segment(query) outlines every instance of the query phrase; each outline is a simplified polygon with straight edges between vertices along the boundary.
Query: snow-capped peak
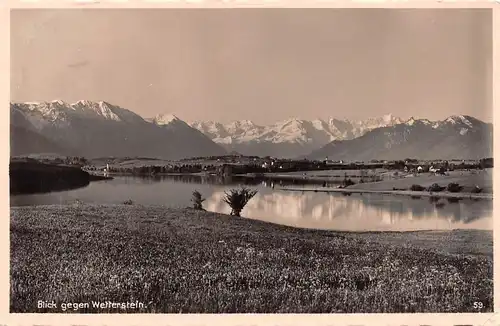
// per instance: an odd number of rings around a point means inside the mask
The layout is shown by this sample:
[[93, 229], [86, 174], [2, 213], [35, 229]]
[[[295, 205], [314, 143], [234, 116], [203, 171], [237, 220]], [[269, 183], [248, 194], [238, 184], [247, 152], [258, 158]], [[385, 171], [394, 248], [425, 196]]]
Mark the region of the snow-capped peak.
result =
[[411, 117], [404, 123], [407, 125], [411, 126], [417, 121], [413, 118], [415, 117]]
[[92, 105], [94, 103], [88, 100], [80, 100], [76, 102], [71, 104], [71, 106], [81, 105], [88, 106]]
[[393, 121], [394, 118], [392, 114], [390, 113], [383, 116], [383, 118], [384, 122], [388, 123], [392, 121]]
[[291, 122], [299, 122], [304, 121], [301, 118], [297, 117], [291, 117], [293, 118], [289, 118], [283, 121], [284, 124]]
[[173, 122], [176, 122], [181, 121], [178, 117], [172, 114], [158, 114], [153, 118], [153, 122], [158, 125], [167, 125]]
[[244, 119], [244, 120], [239, 121], [241, 122], [241, 124], [248, 125], [254, 125], [253, 121]]
[[202, 132], [216, 142], [221, 143], [231, 143], [235, 144], [255, 142], [256, 143], [277, 143], [314, 144], [321, 146], [331, 141], [339, 139], [350, 139], [358, 137], [375, 128], [390, 126], [401, 123], [403, 121], [391, 114], [386, 115], [359, 121], [350, 121], [346, 119], [342, 119], [330, 118], [325, 120], [320, 118], [309, 120], [298, 117], [293, 117], [286, 119], [264, 126], [254, 124], [252, 121], [246, 120], [234, 121], [228, 124], [223, 125], [219, 123], [208, 121], [198, 121], [189, 125]]
[[223, 126], [220, 122], [212, 121], [213, 120], [210, 120], [206, 121], [185, 121], [189, 126], [197, 128], [215, 128], [219, 126]]
[[458, 120], [456, 116], [450, 116], [452, 117], [447, 117], [449, 118], [445, 119], [445, 122], [448, 122], [452, 124], [456, 124], [457, 123], [459, 119]]
[[326, 122], [323, 120], [319, 118], [315, 119], [316, 120], [311, 121], [313, 126], [318, 130], [324, 130], [325, 128]]
[[109, 103], [102, 101], [101, 100], [98, 104], [98, 106], [100, 110], [100, 114], [108, 119], [118, 121], [120, 121], [120, 118], [112, 111]]
[[86, 114], [97, 115], [98, 117], [102, 117], [108, 120], [121, 121], [120, 117], [113, 111], [113, 106], [105, 101], [94, 102], [86, 100], [81, 100], [68, 106], [69, 108], [82, 114]]
[[249, 130], [254, 128], [258, 128], [259, 127], [255, 125], [253, 121], [249, 120], [238, 120], [230, 123], [224, 126], [227, 132], [234, 133], [244, 133]]
[[61, 100], [52, 100], [54, 101], [38, 103], [32, 102], [19, 103], [28, 107], [24, 108], [42, 116], [45, 120], [54, 122], [59, 121], [67, 121], [71, 120], [73, 116], [82, 116], [117, 121], [122, 121], [115, 111], [116, 107], [104, 101], [96, 102], [85, 100], [81, 100], [74, 103], [70, 104]]
[[472, 123], [471, 122], [466, 116], [462, 115], [457, 115], [459, 116], [451, 116], [449, 117], [444, 121], [452, 124], [456, 124], [459, 123], [467, 125], [469, 127], [473, 127]]
[[63, 105], [67, 105], [65, 102], [59, 99], [51, 101], [52, 104], [57, 104], [63, 106]]
[[250, 120], [236, 120], [238, 121], [234, 121], [230, 123], [229, 122], [229, 126], [239, 127], [242, 126], [255, 126], [254, 122]]

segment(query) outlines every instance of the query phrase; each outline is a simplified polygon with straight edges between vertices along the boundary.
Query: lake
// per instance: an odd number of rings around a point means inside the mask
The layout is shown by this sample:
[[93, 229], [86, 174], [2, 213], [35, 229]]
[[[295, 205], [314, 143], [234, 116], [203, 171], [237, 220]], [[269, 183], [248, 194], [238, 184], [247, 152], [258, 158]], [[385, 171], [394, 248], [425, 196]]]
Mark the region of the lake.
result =
[[[127, 176], [119, 176], [112, 180], [92, 182], [86, 187], [73, 190], [40, 194], [10, 196], [10, 206], [61, 204], [73, 203], [77, 200], [87, 203], [110, 204], [120, 204], [130, 199], [136, 204], [151, 205], [162, 205], [182, 207], [190, 206], [191, 193], [195, 190], [200, 191], [205, 199], [204, 206], [208, 211], [230, 213], [230, 208], [223, 202], [224, 192], [243, 184], [259, 191], [242, 212], [242, 216], [296, 227], [338, 230], [365, 231], [443, 230], [464, 228], [492, 230], [493, 201], [464, 199], [459, 201], [443, 199], [436, 201], [424, 197], [416, 198], [401, 196], [370, 194], [354, 194], [347, 196], [338, 193], [332, 194], [317, 192], [296, 192], [279, 190], [279, 186], [297, 185], [297, 181], [264, 181], [245, 178], [222, 179], [191, 176], [176, 176], [147, 178]], [[312, 184], [304, 186], [318, 187]]]

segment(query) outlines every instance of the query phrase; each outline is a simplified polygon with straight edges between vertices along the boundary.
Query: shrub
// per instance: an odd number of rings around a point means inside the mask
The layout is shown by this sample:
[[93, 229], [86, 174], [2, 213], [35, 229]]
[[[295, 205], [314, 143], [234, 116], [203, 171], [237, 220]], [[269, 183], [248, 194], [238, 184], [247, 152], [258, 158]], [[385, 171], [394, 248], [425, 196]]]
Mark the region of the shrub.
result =
[[473, 193], [481, 193], [483, 189], [477, 186], [477, 185], [470, 191]]
[[229, 193], [225, 192], [224, 202], [228, 204], [231, 208], [231, 215], [239, 217], [241, 212], [251, 198], [253, 198], [257, 191], [248, 189], [248, 188], [243, 187], [240, 189], [231, 189]]
[[447, 190], [450, 192], [456, 193], [462, 191], [463, 187], [461, 186], [457, 183], [450, 183], [449, 185], [448, 183]]
[[438, 185], [440, 184], [435, 183], [431, 185], [428, 189], [429, 192], [439, 192], [443, 191], [446, 187], [442, 187]]
[[135, 203], [130, 199], [127, 200], [122, 203], [125, 205], [132, 205]]
[[343, 186], [346, 187], [350, 186], [355, 184], [350, 178], [348, 179], [344, 179], [342, 183]]
[[412, 191], [424, 191], [425, 189], [426, 188], [422, 186], [417, 184], [415, 184], [411, 186], [410, 189]]
[[204, 210], [203, 206], [202, 208], [202, 204], [206, 199], [201, 197], [203, 196], [201, 194], [199, 191], [195, 190], [192, 194], [192, 198], [191, 200], [193, 203], [193, 208], [196, 210]]

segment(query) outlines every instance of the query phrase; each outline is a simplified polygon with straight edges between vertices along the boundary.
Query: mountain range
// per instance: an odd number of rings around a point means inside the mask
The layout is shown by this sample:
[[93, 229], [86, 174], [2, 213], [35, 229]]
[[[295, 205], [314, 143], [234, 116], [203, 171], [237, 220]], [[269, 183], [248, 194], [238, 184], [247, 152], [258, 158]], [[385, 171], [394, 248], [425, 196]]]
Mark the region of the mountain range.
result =
[[178, 119], [171, 119], [167, 116], [159, 116], [152, 121], [146, 120], [133, 112], [105, 102], [80, 101], [70, 104], [60, 101], [37, 103], [10, 103], [11, 155], [32, 154], [36, 149], [38, 153], [55, 153], [65, 155], [76, 155], [90, 157], [114, 156], [119, 157], [133, 156], [154, 157], [166, 159], [175, 159], [196, 156], [223, 155], [227, 152], [202, 133]]
[[189, 123], [193, 127], [201, 131], [215, 142], [221, 145], [229, 151], [235, 151], [246, 155], [271, 156], [292, 158], [308, 154], [317, 149], [335, 140], [347, 140], [356, 138], [371, 130], [382, 127], [395, 125], [404, 121], [389, 114], [382, 117], [366, 119], [361, 121], [341, 120], [333, 118], [326, 120], [319, 119], [311, 120], [292, 118], [266, 126], [258, 125], [248, 120], [235, 121], [227, 124], [223, 124], [213, 121], [202, 122], [198, 121]]
[[412, 118], [406, 121], [390, 114], [378, 117], [357, 121], [336, 118], [308, 120], [293, 118], [267, 125], [258, 125], [246, 119], [225, 124], [214, 121], [186, 122], [171, 114], [161, 114], [151, 118], [144, 118], [133, 112], [105, 102], [80, 101], [70, 104], [58, 100], [50, 102], [10, 103], [10, 114], [11, 156], [38, 153], [52, 153], [90, 157], [115, 156], [136, 156], [174, 159], [198, 156], [222, 155], [233, 152], [249, 155], [295, 158], [356, 160], [417, 158], [442, 159], [460, 158], [468, 159], [492, 156], [493, 136], [493, 125], [468, 116], [453, 116], [441, 121], [432, 121]]
[[465, 115], [450, 117], [442, 121], [431, 121], [424, 119], [417, 120], [412, 118], [403, 123], [388, 127], [383, 127], [374, 129], [357, 138], [350, 140], [335, 140], [306, 156], [310, 159], [322, 159], [326, 157], [337, 160], [349, 160], [364, 161], [373, 159], [394, 160], [407, 158], [430, 159], [477, 159], [493, 156], [493, 125]]

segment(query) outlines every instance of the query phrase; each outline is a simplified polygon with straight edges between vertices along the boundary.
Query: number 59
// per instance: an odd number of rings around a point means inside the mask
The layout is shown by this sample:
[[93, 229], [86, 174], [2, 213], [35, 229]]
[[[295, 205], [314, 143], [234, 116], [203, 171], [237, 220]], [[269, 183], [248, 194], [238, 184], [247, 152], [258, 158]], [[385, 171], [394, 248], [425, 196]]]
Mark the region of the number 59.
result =
[[483, 303], [481, 302], [474, 302], [473, 305], [474, 309], [482, 309], [483, 307]]

